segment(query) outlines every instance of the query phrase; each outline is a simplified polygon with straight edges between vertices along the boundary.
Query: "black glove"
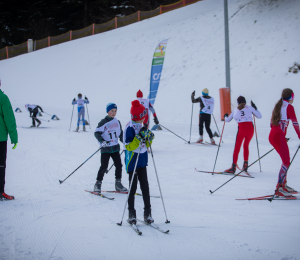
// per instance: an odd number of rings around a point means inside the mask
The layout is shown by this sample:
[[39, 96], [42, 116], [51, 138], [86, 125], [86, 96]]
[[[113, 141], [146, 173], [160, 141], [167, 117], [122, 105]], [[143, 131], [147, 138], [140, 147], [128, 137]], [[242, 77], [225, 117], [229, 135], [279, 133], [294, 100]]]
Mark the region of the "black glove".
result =
[[154, 121], [157, 126], [159, 123], [158, 118], [156, 117], [154, 117]]
[[89, 100], [88, 99], [85, 95], [85, 100]]
[[228, 117], [228, 113], [226, 113], [225, 115], [224, 113], [224, 118], [227, 117]]
[[251, 101], [251, 105], [256, 111], [257, 109], [256, 105], [252, 102], [252, 99]]
[[77, 100], [75, 99], [74, 97], [73, 102]]
[[192, 96], [195, 96], [195, 91], [193, 91], [192, 94]]

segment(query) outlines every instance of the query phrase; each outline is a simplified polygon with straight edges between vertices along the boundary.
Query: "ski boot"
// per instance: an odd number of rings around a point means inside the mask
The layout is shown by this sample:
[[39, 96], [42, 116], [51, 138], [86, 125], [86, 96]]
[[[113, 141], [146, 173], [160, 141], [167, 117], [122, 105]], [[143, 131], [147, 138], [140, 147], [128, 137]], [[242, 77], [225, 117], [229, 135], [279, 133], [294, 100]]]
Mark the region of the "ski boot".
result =
[[231, 173], [234, 174], [236, 170], [236, 164], [232, 164], [231, 168], [230, 168], [224, 171], [227, 173]]
[[41, 124], [41, 122], [38, 122], [37, 126], [38, 128]]
[[29, 126], [32, 128], [36, 126], [34, 125]]
[[147, 222], [145, 223], [150, 224], [154, 222], [154, 220], [151, 215], [151, 209], [144, 209], [144, 222]]
[[94, 192], [102, 193], [101, 192], [101, 187], [102, 181], [99, 181], [97, 180], [94, 186]]
[[79, 127], [78, 125], [75, 131], [75, 132], [79, 132]]
[[199, 138], [197, 141], [197, 143], [203, 143], [203, 136], [201, 134]]
[[136, 211], [135, 209], [131, 210], [133, 209], [129, 209], [129, 216], [127, 221], [130, 225], [135, 224], [137, 223], [136, 216]]
[[121, 179], [116, 179], [115, 182], [115, 189], [116, 191], [125, 192], [127, 191], [127, 188], [124, 187], [121, 182]]
[[280, 196], [289, 197], [293, 197], [293, 195], [286, 190], [281, 183], [278, 183], [276, 187], [275, 194], [275, 196]]
[[86, 129], [84, 125], [83, 127], [83, 131], [86, 132]]
[[288, 186], [286, 180], [283, 184], [283, 189], [287, 192], [288, 192], [292, 194], [299, 194], [297, 193], [299, 192], [294, 189]]
[[243, 170], [247, 173], [248, 173], [247, 169], [248, 171], [248, 161], [244, 161], [243, 165], [243, 169], [241, 170]]
[[210, 138], [212, 146], [213, 145], [215, 145], [215, 140], [212, 138]]
[[7, 200], [13, 200], [14, 198], [14, 196], [11, 196], [7, 194], [4, 192], [1, 194], [0, 195], [0, 200], [4, 200], [2, 199]]

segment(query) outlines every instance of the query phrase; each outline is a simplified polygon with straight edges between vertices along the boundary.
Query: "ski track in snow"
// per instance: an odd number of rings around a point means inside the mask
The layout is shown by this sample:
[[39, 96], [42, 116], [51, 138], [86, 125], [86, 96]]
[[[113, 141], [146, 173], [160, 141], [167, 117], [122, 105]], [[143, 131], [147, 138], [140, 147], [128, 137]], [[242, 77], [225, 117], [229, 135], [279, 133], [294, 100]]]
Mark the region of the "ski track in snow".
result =
[[[14, 109], [19, 106], [23, 112], [15, 114], [18, 126], [19, 142], [17, 150], [8, 149], [6, 181], [6, 192], [15, 196], [15, 201], [1, 201], [0, 206], [0, 260], [15, 259], [45, 259], [49, 260], [78, 259], [179, 259], [257, 259], [300, 260], [299, 201], [236, 201], [235, 199], [273, 194], [282, 160], [274, 150], [261, 161], [262, 173], [257, 162], [248, 172], [256, 178], [236, 178], [211, 195], [209, 190], [214, 190], [232, 177], [197, 172], [193, 169], [212, 171], [218, 147], [206, 145], [189, 145], [166, 130], [155, 132], [153, 151], [167, 213], [170, 224], [165, 224], [166, 219], [161, 199], [151, 198], [152, 214], [156, 225], [170, 230], [170, 234], [163, 234], [141, 223], [137, 224], [143, 236], [138, 236], [126, 221], [128, 213], [126, 209], [122, 227], [117, 225], [121, 219], [127, 195], [110, 193], [104, 194], [115, 199], [111, 201], [83, 191], [93, 189], [100, 163], [100, 153], [96, 154], [62, 184], [58, 184], [95, 152], [99, 146], [93, 134], [98, 122], [105, 116], [106, 103], [115, 102], [118, 106], [117, 117], [124, 128], [129, 119], [130, 104], [139, 88], [147, 95], [149, 86], [150, 66], [154, 48], [161, 39], [169, 38], [165, 61], [155, 107], [160, 123], [188, 141], [190, 131], [191, 109], [190, 94], [194, 89], [198, 97], [205, 86], [209, 89], [216, 102], [214, 114], [221, 132], [224, 123], [220, 121], [219, 88], [224, 86], [223, 0], [207, 0], [120, 29], [62, 44], [0, 62], [0, 75], [3, 90], [8, 94]], [[288, 67], [293, 65], [299, 55], [299, 0], [266, 1], [230, 0], [229, 4], [232, 90], [232, 106], [239, 95], [245, 95], [248, 103], [252, 99], [262, 113], [264, 119], [256, 120], [261, 157], [272, 148], [268, 141], [269, 123], [272, 109], [283, 87], [294, 87], [296, 100], [300, 95], [298, 74], [287, 74]], [[75, 109], [70, 132], [71, 100], [79, 91], [88, 96], [91, 102], [88, 108], [91, 125], [86, 132], [74, 133], [78, 116]], [[236, 122], [226, 123], [215, 171], [222, 171], [230, 167], [237, 128]], [[29, 114], [22, 109], [25, 103], [34, 103], [42, 106], [45, 112], [58, 115], [59, 121], [42, 122], [42, 128], [25, 128], [31, 125]], [[288, 173], [288, 184], [300, 191], [299, 161], [296, 157]], [[148, 177], [151, 195], [160, 195], [151, 155], [149, 156]], [[198, 140], [198, 120], [199, 106], [194, 104], [191, 142]], [[300, 143], [291, 124], [288, 131], [291, 158]], [[102, 190], [114, 190], [114, 168], [104, 176]], [[143, 219], [143, 198], [135, 196], [137, 217]], [[257, 159], [255, 134], [250, 144], [250, 164]], [[128, 177], [123, 167], [122, 183], [128, 188]], [[242, 166], [243, 152], [241, 147], [238, 164]], [[299, 102], [295, 100], [294, 105], [297, 114], [300, 107]], [[211, 127], [213, 132], [218, 131], [212, 119]], [[43, 119], [50, 120], [50, 116], [44, 114]], [[209, 141], [205, 129], [204, 140]]]

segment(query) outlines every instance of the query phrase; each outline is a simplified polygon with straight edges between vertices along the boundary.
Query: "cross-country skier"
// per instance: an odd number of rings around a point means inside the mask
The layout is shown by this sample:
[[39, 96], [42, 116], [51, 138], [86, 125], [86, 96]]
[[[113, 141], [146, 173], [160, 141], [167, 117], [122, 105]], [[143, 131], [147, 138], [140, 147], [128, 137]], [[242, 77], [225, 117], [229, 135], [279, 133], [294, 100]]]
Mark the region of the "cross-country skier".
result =
[[[14, 113], [10, 102], [8, 97], [0, 90], [0, 200], [6, 199], [7, 200], [11, 200], [15, 197], [9, 195], [4, 192], [5, 183], [6, 163], [7, 151], [7, 147], [8, 133], [12, 144], [14, 145], [12, 149], [14, 149], [17, 147], [18, 139], [18, 135], [16, 127], [16, 123]], [[0, 85], [1, 87], [1, 80]]]
[[210, 96], [209, 95], [209, 90], [205, 87], [202, 91], [202, 97], [199, 97], [195, 99], [195, 90], [192, 94], [191, 97], [192, 103], [200, 103], [199, 125], [199, 132], [200, 136], [198, 140], [197, 139], [197, 143], [202, 143], [203, 141], [203, 130], [204, 124], [211, 141], [211, 144], [215, 144], [215, 141], [214, 141], [212, 132], [210, 128], [211, 118], [211, 114], [213, 113], [214, 107], [214, 98]]
[[145, 99], [143, 98], [143, 94], [141, 90], [139, 90], [136, 95], [137, 96], [137, 100], [145, 107], [147, 113], [144, 121], [143, 124], [149, 126], [149, 110], [151, 111], [154, 117], [154, 121], [158, 126], [159, 122], [158, 119], [156, 115], [156, 113], [153, 107], [149, 101], [149, 99]]
[[115, 174], [115, 187], [116, 191], [122, 191], [124, 192], [128, 190], [123, 186], [121, 182], [122, 174], [122, 166], [120, 154], [120, 146], [118, 142], [118, 138], [123, 144], [123, 133], [120, 121], [115, 117], [117, 112], [117, 105], [113, 103], [109, 103], [106, 107], [107, 116], [99, 122], [94, 134], [99, 143], [102, 147], [101, 152], [101, 164], [94, 187], [94, 191], [101, 193], [101, 186], [103, 179], [108, 167], [109, 160], [111, 157], [116, 167]]
[[[128, 207], [129, 213], [128, 222], [131, 224], [136, 224], [136, 211], [134, 205], [135, 195], [137, 187], [137, 180], [139, 180], [144, 202], [144, 221], [148, 223], [154, 222], [151, 213], [150, 195], [149, 190], [149, 185], [147, 175], [147, 170], [148, 158], [147, 147], [149, 147], [148, 139], [151, 143], [154, 138], [154, 134], [144, 126], [142, 124], [146, 116], [147, 112], [144, 106], [140, 104], [138, 100], [132, 101], [132, 106], [130, 111], [131, 115], [131, 120], [127, 124], [124, 131], [123, 137], [124, 143], [126, 170], [129, 175], [129, 184], [132, 180], [132, 185], [128, 200]], [[136, 164], [136, 171], [135, 176], [133, 172]]]
[[233, 156], [233, 162], [231, 168], [224, 171], [230, 173], [235, 173], [237, 165], [238, 156], [242, 143], [244, 142], [243, 146], [244, 152], [244, 157], [243, 170], [244, 168], [246, 173], [248, 168], [249, 148], [249, 144], [253, 136], [254, 132], [253, 119], [252, 114], [259, 119], [263, 118], [261, 114], [257, 109], [256, 105], [251, 101], [251, 106], [247, 106], [245, 97], [239, 96], [237, 100], [238, 106], [230, 115], [226, 114], [224, 116], [226, 122], [230, 122], [233, 118], [238, 124], [238, 129], [234, 151]]
[[276, 187], [276, 191], [275, 195], [280, 196], [291, 196], [291, 193], [299, 193], [287, 185], [286, 174], [288, 168], [290, 164], [290, 160], [289, 149], [285, 138], [287, 130], [289, 124], [289, 120], [291, 120], [299, 139], [300, 139], [300, 131], [294, 108], [292, 105], [294, 100], [294, 94], [292, 90], [287, 88], [282, 91], [281, 99], [276, 103], [272, 113], [271, 124], [271, 130], [269, 136], [269, 141], [274, 148], [280, 156], [282, 160], [282, 164], [279, 173], [278, 182]]
[[75, 97], [72, 102], [72, 106], [73, 105], [77, 104], [78, 108], [78, 116], [77, 127], [75, 131], [77, 132], [79, 131], [79, 127], [80, 121], [81, 119], [83, 123], [83, 131], [86, 131], [85, 124], [85, 104], [89, 104], [89, 101], [87, 97], [84, 98], [86, 99], [82, 99], [82, 94], [80, 93], [78, 94], [78, 98], [76, 101]]
[[39, 110], [42, 112], [44, 112], [42, 108], [40, 106], [32, 104], [26, 104], [25, 107], [30, 113], [30, 117], [32, 117], [32, 126], [30, 127], [35, 127], [36, 125], [35, 126], [35, 121], [37, 121], [37, 127], [39, 127], [41, 123], [41, 122], [38, 118], [37, 120], [37, 116], [39, 112]]

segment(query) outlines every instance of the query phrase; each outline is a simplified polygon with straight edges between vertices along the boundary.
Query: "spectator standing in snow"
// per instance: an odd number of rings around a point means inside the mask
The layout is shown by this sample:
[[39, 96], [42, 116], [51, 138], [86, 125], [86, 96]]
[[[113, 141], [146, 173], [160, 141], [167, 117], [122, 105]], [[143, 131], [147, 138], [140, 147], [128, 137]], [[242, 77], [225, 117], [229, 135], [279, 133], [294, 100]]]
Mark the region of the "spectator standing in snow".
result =
[[211, 120], [211, 114], [213, 113], [214, 107], [214, 98], [209, 96], [209, 90], [205, 87], [202, 91], [202, 97], [199, 97], [195, 99], [195, 90], [192, 94], [191, 97], [192, 103], [200, 103], [199, 125], [199, 132], [200, 136], [198, 140], [197, 139], [197, 143], [202, 143], [203, 141], [203, 132], [204, 124], [211, 141], [211, 144], [215, 144], [215, 141], [214, 141], [212, 132], [210, 128]]
[[[5, 183], [6, 163], [7, 151], [7, 147], [8, 133], [14, 150], [17, 146], [18, 140], [18, 136], [14, 114], [9, 98], [0, 90], [0, 200], [7, 199], [5, 200], [10, 200], [14, 199], [14, 196], [7, 195], [4, 191]], [[0, 85], [1, 87], [1, 80]]]
[[116, 168], [115, 173], [115, 187], [116, 191], [122, 192], [126, 192], [128, 190], [121, 184], [122, 172], [122, 166], [120, 154], [120, 146], [118, 142], [118, 138], [123, 144], [123, 133], [120, 121], [115, 117], [117, 112], [117, 105], [113, 103], [109, 103], [106, 107], [107, 116], [99, 122], [99, 123], [94, 134], [99, 143], [102, 147], [101, 152], [101, 165], [98, 173], [96, 182], [94, 186], [94, 191], [101, 193], [101, 187], [104, 175], [107, 170], [110, 157], [111, 157], [114, 163]]
[[83, 123], [83, 131], [86, 131], [85, 124], [85, 106], [83, 105], [88, 104], [89, 104], [89, 101], [87, 97], [84, 98], [86, 99], [82, 99], [82, 94], [80, 93], [78, 94], [78, 98], [76, 101], [75, 97], [72, 102], [72, 106], [73, 105], [77, 104], [78, 108], [78, 116], [77, 127], [75, 131], [77, 132], [79, 131], [79, 127], [80, 121], [81, 119]]
[[249, 153], [249, 145], [254, 133], [253, 119], [252, 114], [259, 119], [263, 118], [261, 114], [257, 109], [256, 105], [251, 101], [251, 106], [247, 106], [245, 97], [239, 96], [237, 100], [238, 106], [230, 115], [226, 114], [224, 116], [226, 122], [230, 122], [233, 118], [238, 124], [238, 129], [234, 151], [233, 156], [233, 160], [232, 167], [224, 171], [230, 173], [235, 173], [236, 170], [238, 157], [241, 145], [244, 141], [243, 149], [244, 147], [244, 158], [243, 169], [247, 173]]
[[30, 117], [32, 117], [32, 126], [30, 127], [34, 127], [36, 126], [35, 124], [35, 120], [38, 124], [37, 125], [38, 128], [40, 126], [41, 122], [38, 118], [37, 120], [37, 116], [39, 112], [39, 109], [42, 113], [43, 111], [43, 110], [40, 106], [32, 104], [26, 104], [25, 107], [29, 112], [30, 113]]
[[298, 193], [297, 191], [287, 185], [286, 174], [288, 168], [290, 164], [290, 159], [289, 150], [285, 136], [286, 136], [287, 130], [289, 124], [289, 120], [291, 120], [299, 139], [300, 139], [300, 131], [294, 108], [292, 105], [294, 100], [294, 93], [291, 89], [287, 88], [282, 91], [281, 99], [276, 103], [272, 113], [271, 124], [271, 130], [269, 136], [269, 141], [274, 148], [280, 156], [282, 160], [282, 164], [279, 173], [277, 186], [275, 195], [280, 196], [293, 196], [290, 194], [294, 194]]

